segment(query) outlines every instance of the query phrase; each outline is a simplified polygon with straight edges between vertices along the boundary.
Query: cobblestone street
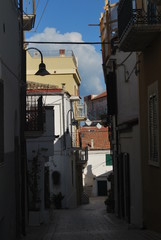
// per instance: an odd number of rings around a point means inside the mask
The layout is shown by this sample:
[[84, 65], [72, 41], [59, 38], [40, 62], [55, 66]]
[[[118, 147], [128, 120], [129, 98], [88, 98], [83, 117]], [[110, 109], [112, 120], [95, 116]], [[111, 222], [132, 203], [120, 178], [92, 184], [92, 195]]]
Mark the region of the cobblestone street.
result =
[[90, 204], [82, 206], [76, 209], [70, 209], [54, 210], [52, 219], [49, 225], [43, 225], [40, 227], [29, 228], [28, 233], [24, 240], [86, 240], [153, 240], [153, 239], [157, 240], [161, 239], [161, 235], [145, 230], [134, 229], [130, 227], [122, 221], [118, 219], [112, 214], [106, 213], [104, 202], [104, 198], [94, 198], [90, 199]]

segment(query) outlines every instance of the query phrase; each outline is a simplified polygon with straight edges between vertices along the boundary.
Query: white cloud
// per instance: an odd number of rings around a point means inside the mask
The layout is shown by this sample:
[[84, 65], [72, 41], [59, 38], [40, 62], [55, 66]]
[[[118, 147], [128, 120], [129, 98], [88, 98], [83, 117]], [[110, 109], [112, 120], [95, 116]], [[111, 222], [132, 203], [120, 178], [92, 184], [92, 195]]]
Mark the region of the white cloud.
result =
[[[45, 56], [45, 52], [54, 50], [58, 50], [62, 48], [64, 48], [67, 50], [73, 50], [75, 56], [78, 60], [78, 68], [81, 78], [81, 85], [80, 92], [81, 96], [84, 96], [92, 94], [98, 94], [104, 91], [105, 90], [105, 86], [103, 77], [102, 64], [102, 60], [101, 53], [98, 53], [93, 45], [63, 45], [53, 44], [51, 45], [36, 45], [44, 54]], [[75, 32], [69, 32], [62, 34], [54, 28], [45, 28], [45, 29], [42, 33], [38, 33], [34, 35], [28, 39], [25, 40], [30, 41], [39, 41], [70, 42], [83, 42], [81, 33]]]

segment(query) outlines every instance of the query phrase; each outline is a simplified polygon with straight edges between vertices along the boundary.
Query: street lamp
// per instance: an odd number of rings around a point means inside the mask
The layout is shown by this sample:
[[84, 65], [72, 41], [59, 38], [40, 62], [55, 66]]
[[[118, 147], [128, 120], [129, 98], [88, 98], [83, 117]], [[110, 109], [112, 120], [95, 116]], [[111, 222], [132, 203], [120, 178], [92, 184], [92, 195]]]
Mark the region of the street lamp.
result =
[[69, 111], [68, 109], [67, 116], [67, 128], [66, 133], [69, 134], [69, 114], [70, 112], [73, 113], [73, 118], [71, 120], [71, 125], [74, 126], [78, 126], [78, 122], [79, 121], [75, 120], [74, 115], [74, 113], [72, 109], [70, 109]]
[[73, 110], [71, 108], [69, 111], [68, 109], [67, 116], [67, 128], [66, 133], [69, 134], [69, 113], [72, 112], [73, 114]]
[[41, 59], [41, 63], [39, 65], [39, 70], [34, 74], [37, 75], [41, 76], [50, 75], [50, 73], [46, 70], [46, 66], [43, 61], [43, 57], [42, 52], [38, 49], [34, 47], [29, 47], [31, 48], [27, 48], [26, 51], [33, 49], [38, 51], [40, 53]]

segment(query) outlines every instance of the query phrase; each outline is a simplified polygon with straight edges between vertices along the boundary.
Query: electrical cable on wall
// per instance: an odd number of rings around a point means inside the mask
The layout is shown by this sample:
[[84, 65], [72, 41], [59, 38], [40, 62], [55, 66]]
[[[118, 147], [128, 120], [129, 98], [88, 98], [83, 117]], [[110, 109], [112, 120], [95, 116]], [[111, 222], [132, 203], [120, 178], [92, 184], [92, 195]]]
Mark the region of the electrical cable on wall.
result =
[[103, 162], [98, 165], [93, 166], [92, 169], [93, 170], [97, 169], [98, 168], [102, 165], [106, 163], [104, 162]]
[[128, 56], [120, 63], [116, 64], [118, 65], [116, 66], [123, 65], [127, 59], [131, 56], [133, 52], [130, 52]]
[[127, 79], [127, 81], [128, 81], [133, 73], [133, 72], [137, 70], [137, 64], [140, 62], [138, 61], [137, 61], [130, 73]]

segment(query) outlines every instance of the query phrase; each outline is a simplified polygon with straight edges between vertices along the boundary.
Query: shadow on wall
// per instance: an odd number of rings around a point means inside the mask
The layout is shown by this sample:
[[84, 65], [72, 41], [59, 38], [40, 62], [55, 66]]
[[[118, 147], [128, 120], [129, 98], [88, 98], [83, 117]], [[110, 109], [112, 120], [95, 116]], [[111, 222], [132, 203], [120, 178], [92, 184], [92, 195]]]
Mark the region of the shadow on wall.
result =
[[87, 173], [85, 175], [84, 182], [85, 186], [89, 186], [93, 187], [94, 181], [94, 180], [96, 177], [92, 172], [92, 165], [88, 165], [87, 168]]

